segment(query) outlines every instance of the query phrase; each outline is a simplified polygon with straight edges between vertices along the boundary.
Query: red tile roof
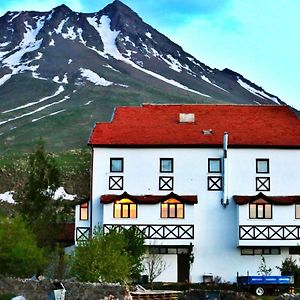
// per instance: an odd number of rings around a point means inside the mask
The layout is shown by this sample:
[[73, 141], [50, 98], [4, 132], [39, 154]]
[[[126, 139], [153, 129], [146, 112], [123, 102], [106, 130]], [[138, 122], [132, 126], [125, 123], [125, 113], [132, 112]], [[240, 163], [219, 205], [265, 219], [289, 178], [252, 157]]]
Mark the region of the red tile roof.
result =
[[124, 193], [120, 195], [110, 194], [102, 195], [100, 198], [100, 202], [104, 204], [112, 203], [115, 201], [120, 200], [126, 198], [138, 204], [154, 204], [163, 202], [168, 199], [173, 198], [183, 203], [188, 204], [196, 204], [198, 203], [197, 196], [195, 195], [178, 195], [172, 192], [170, 194], [166, 195], [141, 195], [137, 196], [129, 195], [128, 193], [124, 192]]
[[[241, 105], [144, 105], [140, 107], [118, 107], [115, 112], [112, 122], [101, 123], [97, 123], [93, 130], [89, 142], [90, 146], [129, 147], [143, 146], [166, 147], [170, 146], [177, 147], [190, 147], [194, 146], [199, 147], [218, 147], [222, 145], [224, 132], [229, 132], [229, 147], [283, 147], [300, 148], [300, 120], [292, 110], [288, 106], [268, 105], [261, 106]], [[179, 123], [179, 113], [195, 113], [195, 123]], [[203, 130], [211, 130], [212, 134], [203, 134]]]
[[286, 196], [269, 196], [262, 194], [264, 193], [259, 193], [259, 194], [252, 196], [241, 196], [237, 195], [233, 196], [234, 201], [235, 199], [236, 204], [241, 205], [251, 203], [259, 199], [263, 199], [269, 203], [279, 205], [283, 205], [300, 204], [300, 195]]

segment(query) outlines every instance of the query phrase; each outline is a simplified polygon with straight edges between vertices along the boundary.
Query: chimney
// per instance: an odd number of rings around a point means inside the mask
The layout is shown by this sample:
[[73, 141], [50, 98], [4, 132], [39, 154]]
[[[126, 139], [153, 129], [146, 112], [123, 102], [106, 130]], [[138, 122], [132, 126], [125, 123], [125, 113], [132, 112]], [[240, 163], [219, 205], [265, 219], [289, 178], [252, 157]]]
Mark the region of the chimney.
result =
[[180, 113], [179, 116], [179, 123], [195, 123], [195, 114], [193, 113]]

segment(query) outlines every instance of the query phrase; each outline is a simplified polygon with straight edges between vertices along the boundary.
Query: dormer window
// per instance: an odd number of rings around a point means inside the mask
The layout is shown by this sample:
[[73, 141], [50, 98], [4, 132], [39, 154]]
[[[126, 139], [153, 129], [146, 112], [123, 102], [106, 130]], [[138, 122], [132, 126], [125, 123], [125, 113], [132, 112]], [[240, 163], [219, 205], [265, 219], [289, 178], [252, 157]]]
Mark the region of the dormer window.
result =
[[249, 218], [252, 219], [272, 219], [272, 204], [270, 204], [266, 201], [262, 199], [258, 199], [250, 204], [249, 205]]
[[114, 206], [114, 218], [137, 218], [137, 204], [132, 201], [129, 199], [125, 198], [120, 200], [115, 201]]
[[161, 206], [161, 218], [184, 218], [184, 204], [177, 200], [173, 198], [170, 198], [162, 203]]

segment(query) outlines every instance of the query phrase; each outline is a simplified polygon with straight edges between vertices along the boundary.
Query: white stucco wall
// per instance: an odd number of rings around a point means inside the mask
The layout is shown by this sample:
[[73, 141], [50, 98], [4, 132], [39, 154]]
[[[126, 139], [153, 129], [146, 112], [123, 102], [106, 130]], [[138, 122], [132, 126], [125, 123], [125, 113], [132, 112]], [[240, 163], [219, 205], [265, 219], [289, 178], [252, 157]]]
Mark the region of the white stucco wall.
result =
[[[93, 210], [93, 226], [100, 224], [195, 224], [195, 240], [160, 240], [159, 242], [167, 245], [186, 245], [193, 242], [195, 259], [191, 271], [191, 281], [196, 282], [202, 281], [203, 273], [211, 273], [215, 276], [221, 276], [223, 280], [234, 281], [237, 273], [245, 275], [248, 271], [251, 275], [256, 275], [261, 260], [261, 256], [242, 256], [238, 247], [238, 224], [250, 224], [247, 205], [237, 206], [232, 199], [233, 195], [257, 195], [255, 180], [256, 176], [271, 176], [271, 190], [265, 195], [300, 195], [300, 150], [268, 149], [228, 149], [228, 185], [229, 205], [225, 208], [221, 205], [222, 191], [207, 191], [207, 175], [218, 176], [218, 174], [207, 174], [208, 158], [222, 158], [222, 149], [189, 148], [175, 149], [150, 149], [94, 148], [92, 193]], [[138, 205], [138, 219], [113, 219], [113, 204], [101, 205], [99, 199], [102, 194], [121, 194], [125, 191], [133, 195], [167, 195], [170, 191], [159, 191], [159, 176], [174, 176], [174, 187], [173, 192], [179, 195], [198, 195], [198, 205], [185, 205], [185, 219], [160, 219], [160, 205]], [[299, 225], [299, 221], [295, 219], [293, 207], [274, 207], [272, 220], [259, 220], [259, 224], [269, 222]], [[280, 265], [283, 258], [288, 252], [288, 248], [282, 248], [281, 255], [271, 255], [265, 256], [268, 265], [274, 269], [273, 274], [279, 273], [275, 266]], [[119, 176], [124, 176], [124, 190], [114, 191], [108, 189], [108, 175]], [[159, 173], [159, 158], [174, 158], [174, 174]], [[256, 158], [268, 158], [270, 162], [270, 174], [256, 174]], [[114, 157], [124, 157], [124, 173], [110, 173], [110, 160]], [[175, 270], [166, 272], [160, 276], [159, 280], [170, 281]], [[271, 242], [267, 241], [261, 244], [271, 246]], [[280, 241], [278, 246], [284, 246], [284, 242]], [[252, 240], [247, 245], [255, 245]], [[167, 259], [171, 259], [170, 255], [166, 255]]]

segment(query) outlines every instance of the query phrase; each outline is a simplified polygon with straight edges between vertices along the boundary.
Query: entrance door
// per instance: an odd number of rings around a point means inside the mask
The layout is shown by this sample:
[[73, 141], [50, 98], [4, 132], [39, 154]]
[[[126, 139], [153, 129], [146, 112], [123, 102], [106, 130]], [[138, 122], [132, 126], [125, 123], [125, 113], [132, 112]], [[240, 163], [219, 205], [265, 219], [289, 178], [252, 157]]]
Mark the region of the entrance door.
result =
[[177, 254], [177, 261], [178, 277], [177, 281], [180, 282], [190, 281], [189, 280], [189, 267], [190, 269], [189, 262], [189, 256], [187, 253]]

